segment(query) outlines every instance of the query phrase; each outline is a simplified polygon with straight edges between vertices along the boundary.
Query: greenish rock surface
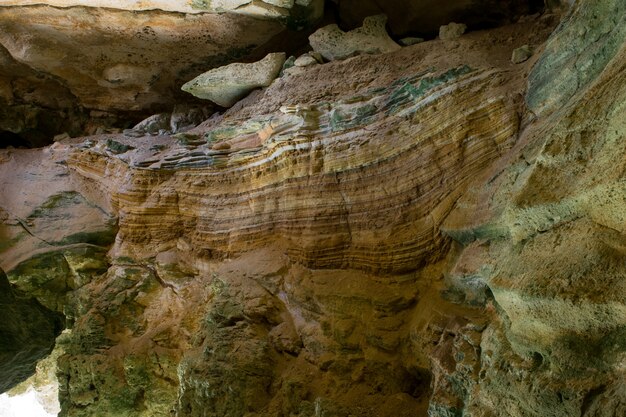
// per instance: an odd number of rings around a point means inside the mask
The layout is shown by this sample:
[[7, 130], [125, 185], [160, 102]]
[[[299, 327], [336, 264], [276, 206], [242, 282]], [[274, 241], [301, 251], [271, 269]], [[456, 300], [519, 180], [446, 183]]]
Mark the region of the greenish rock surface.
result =
[[44, 307], [31, 296], [18, 291], [11, 286], [4, 272], [0, 269], [0, 310], [4, 316], [0, 323], [0, 392], [4, 392], [28, 378], [34, 373], [37, 361], [47, 356], [53, 349], [56, 337], [61, 331], [63, 327], [62, 316]]
[[441, 26], [439, 32], [439, 38], [443, 40], [450, 40], [458, 38], [465, 33], [467, 27], [465, 24], [461, 24], [453, 22], [449, 23], [449, 24]]
[[251, 64], [235, 63], [208, 71], [183, 85], [182, 90], [194, 95], [199, 98], [210, 100], [223, 107], [229, 107], [233, 105], [256, 88], [268, 86], [278, 75], [286, 58], [284, 53], [271, 53], [261, 60]]
[[532, 55], [532, 48], [528, 45], [524, 45], [520, 47], [513, 50], [511, 60], [513, 63], [518, 64], [524, 62], [529, 59]]
[[559, 108], [566, 102], [593, 82], [615, 56], [626, 40], [626, 3], [622, 0], [597, 0], [592, 2], [586, 1], [578, 1], [551, 36], [542, 55], [530, 74], [528, 80], [528, 92], [526, 101], [530, 109], [537, 115], [551, 112]]

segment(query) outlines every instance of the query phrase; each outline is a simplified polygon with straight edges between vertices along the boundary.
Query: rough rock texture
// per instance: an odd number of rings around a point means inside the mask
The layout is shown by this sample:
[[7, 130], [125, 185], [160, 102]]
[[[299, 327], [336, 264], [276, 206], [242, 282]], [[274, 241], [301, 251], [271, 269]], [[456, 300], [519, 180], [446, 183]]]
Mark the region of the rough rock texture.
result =
[[278, 75], [286, 59], [285, 53], [271, 53], [261, 60], [250, 64], [235, 63], [214, 69], [200, 75], [182, 86], [182, 90], [202, 99], [210, 100], [223, 107], [230, 107], [247, 95], [256, 88], [269, 86]]
[[531, 49], [529, 45], [524, 45], [520, 47], [515, 49], [512, 53], [511, 60], [512, 62], [518, 64], [524, 62], [529, 59], [532, 55], [532, 47]]
[[14, 60], [40, 73], [49, 75], [62, 82], [83, 106], [103, 110], [138, 110], [173, 101], [173, 92], [186, 81], [209, 69], [249, 55], [256, 46], [261, 45], [283, 30], [279, 22], [222, 14], [184, 15], [154, 12], [136, 13], [130, 11], [75, 7], [60, 10], [45, 5], [25, 8], [0, 8], [0, 42]]
[[[80, 2], [61, 1], [48, 6], [39, 2], [14, 1], [0, 6], [0, 146], [19, 145], [41, 146], [58, 133], [69, 132], [73, 137], [85, 132], [96, 133], [97, 127], [129, 127], [151, 114], [170, 110], [177, 103], [193, 103], [192, 97], [180, 92], [180, 86], [205, 71], [237, 61], [253, 61], [262, 57], [273, 48], [293, 48], [307, 35], [296, 31], [310, 26], [322, 16], [321, 1], [299, 1], [287, 9], [260, 2], [270, 10], [286, 10], [271, 18], [243, 10], [247, 7], [259, 8], [255, 1], [228, 13], [215, 2], [134, 2], [112, 0], [108, 1]], [[20, 136], [24, 143], [10, 143]], [[206, 10], [213, 3], [218, 9]], [[189, 7], [201, 13], [190, 13]], [[69, 7], [52, 7], [56, 4]], [[31, 6], [19, 5], [37, 3]]]
[[[500, 29], [471, 32], [453, 41], [430, 40], [393, 52], [298, 68], [187, 132], [133, 137], [111, 134], [64, 140], [44, 149], [0, 151], [0, 206], [2, 210], [0, 264], [17, 290], [33, 295], [47, 308], [64, 313], [72, 330], [57, 340], [62, 416], [303, 416], [621, 417], [626, 411], [625, 356], [626, 300], [626, 214], [625, 161], [626, 42], [612, 51], [601, 44], [615, 28], [594, 21], [620, 23], [624, 12], [604, 1], [578, 3], [545, 48], [543, 44], [557, 19], [540, 15]], [[593, 76], [565, 95], [550, 66], [571, 41], [566, 35], [570, 24], [585, 26], [598, 41], [587, 47], [609, 52]], [[510, 52], [521, 45], [537, 46], [537, 53], [526, 62], [513, 65]]]
[[401, 47], [388, 36], [385, 26], [387, 19], [385, 15], [366, 16], [362, 26], [349, 32], [343, 32], [336, 24], [332, 24], [319, 29], [309, 37], [309, 41], [314, 51], [321, 54], [325, 59], [330, 60], [345, 59], [349, 57], [361, 54], [369, 54], [386, 53], [394, 51]]
[[44, 0], [4, 0], [2, 6], [22, 6], [46, 4], [51, 6], [64, 8], [78, 6], [139, 11], [163, 10], [169, 12], [186, 13], [202, 13], [206, 12], [217, 13], [229, 12], [239, 14], [250, 15], [268, 18], [286, 17], [299, 12], [298, 7], [308, 7], [314, 5], [318, 15], [323, 7], [320, 0], [193, 0], [145, 0], [140, 2], [133, 0]]
[[549, 112], [560, 107], [582, 89], [592, 83], [621, 49], [626, 39], [626, 3], [620, 0], [597, 0], [591, 8], [588, 2], [580, 1], [575, 4], [572, 11], [557, 29], [546, 46], [546, 52], [535, 67], [529, 77], [529, 91], [527, 97], [528, 106], [535, 113]]
[[466, 32], [467, 26], [462, 23], [458, 23], [452, 22], [446, 25], [442, 25], [439, 30], [439, 38], [443, 40], [450, 40], [458, 38]]
[[21, 382], [33, 374], [37, 361], [46, 357], [52, 350], [56, 336], [60, 333], [62, 326], [61, 314], [55, 314], [42, 306], [34, 299], [12, 288], [4, 272], [0, 268], [0, 310], [3, 314], [3, 319], [0, 323], [0, 391], [4, 392]]

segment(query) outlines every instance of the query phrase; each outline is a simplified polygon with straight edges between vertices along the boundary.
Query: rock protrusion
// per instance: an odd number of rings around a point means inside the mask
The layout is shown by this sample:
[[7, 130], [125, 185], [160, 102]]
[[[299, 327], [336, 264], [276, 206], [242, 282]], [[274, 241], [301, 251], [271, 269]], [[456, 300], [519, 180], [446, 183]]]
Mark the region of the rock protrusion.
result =
[[314, 51], [320, 53], [326, 60], [339, 60], [362, 54], [376, 54], [392, 52], [401, 48], [398, 44], [391, 39], [388, 34], [385, 27], [387, 20], [387, 16], [382, 14], [380, 15], [370, 16], [364, 19], [362, 27], [346, 32], [342, 31], [336, 24], [332, 24], [319, 29], [309, 37], [309, 41]]
[[317, 59], [310, 54], [306, 53], [298, 57], [294, 62], [294, 66], [299, 67], [305, 67], [317, 64], [319, 63]]
[[261, 60], [253, 63], [236, 63], [217, 68], [204, 73], [183, 85], [182, 90], [202, 99], [208, 99], [223, 107], [230, 107], [247, 95], [256, 88], [269, 86], [279, 73], [286, 58], [285, 53], [271, 53]]
[[407, 37], [399, 40], [399, 43], [403, 46], [411, 46], [419, 43], [424, 42], [424, 38], [418, 37]]
[[531, 47], [528, 45], [524, 45], [520, 47], [515, 49], [512, 53], [511, 61], [516, 64], [518, 64], [526, 61], [531, 57], [533, 52]]
[[439, 38], [442, 40], [450, 40], [459, 38], [460, 36], [464, 34], [467, 28], [466, 24], [461, 24], [452, 22], [447, 25], [441, 26], [439, 32]]

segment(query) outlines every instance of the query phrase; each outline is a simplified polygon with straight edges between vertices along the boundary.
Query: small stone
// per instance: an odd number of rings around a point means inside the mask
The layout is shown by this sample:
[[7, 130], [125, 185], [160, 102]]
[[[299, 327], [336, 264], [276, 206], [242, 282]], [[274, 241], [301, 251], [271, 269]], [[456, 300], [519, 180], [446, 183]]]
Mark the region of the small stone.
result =
[[231, 148], [231, 145], [228, 143], [224, 142], [220, 142], [213, 145], [211, 149], [216, 150], [227, 150]]
[[53, 137], [53, 141], [56, 142], [62, 141], [71, 138], [69, 134], [66, 132], [64, 132], [64, 133], [56, 135]]
[[402, 48], [390, 38], [385, 27], [387, 20], [387, 16], [383, 14], [379, 15], [371, 16], [364, 18], [363, 26], [348, 32], [342, 31], [336, 24], [332, 24], [319, 29], [309, 37], [309, 41], [314, 51], [319, 53], [326, 59], [330, 61], [335, 60], [339, 60], [362, 54], [373, 54], [386, 53], [398, 50]]
[[230, 107], [247, 95], [256, 88], [269, 86], [278, 75], [286, 58], [285, 53], [271, 53], [261, 60], [253, 63], [234, 63], [208, 71], [183, 85], [182, 90], [202, 99], [208, 99], [223, 107]]
[[324, 59], [322, 55], [320, 53], [313, 51], [309, 51], [308, 54], [315, 59], [318, 63], [322, 64], [324, 63]]
[[149, 134], [157, 134], [160, 130], [169, 128], [170, 122], [171, 113], [160, 113], [151, 116], [143, 120], [133, 127], [133, 131], [141, 132]]
[[263, 0], [263, 2], [279, 7], [290, 9], [293, 8], [294, 4], [294, 0]]
[[135, 137], [133, 138], [143, 137], [144, 135], [144, 133], [140, 131], [138, 131], [131, 129], [124, 129], [122, 133], [124, 136], [129, 137]]
[[414, 45], [425, 41], [424, 40], [423, 38], [415, 37], [407, 37], [402, 39], [401, 40], [400, 38], [399, 43], [404, 46], [409, 46]]
[[290, 68], [289, 68], [284, 71], [283, 75], [291, 76], [303, 73], [305, 71], [304, 67], [300, 67], [294, 66]]
[[313, 65], [318, 64], [318, 62], [315, 58], [308, 54], [304, 54], [299, 57], [295, 60], [294, 65], [298, 67], [305, 67]]
[[524, 45], [514, 50], [512, 54], [511, 61], [516, 64], [518, 64], [524, 62], [529, 59], [532, 55], [532, 50], [530, 46], [528, 45]]
[[466, 32], [467, 26], [464, 24], [460, 24], [452, 22], [447, 25], [440, 26], [439, 37], [442, 40], [449, 40], [458, 38]]
[[108, 139], [106, 143], [106, 149], [109, 151], [114, 154], [122, 154], [134, 149], [134, 147], [114, 140], [112, 139]]
[[285, 72], [291, 68], [293, 68], [295, 63], [296, 58], [293, 56], [289, 56], [284, 62], [280, 71], [279, 76], [282, 76]]

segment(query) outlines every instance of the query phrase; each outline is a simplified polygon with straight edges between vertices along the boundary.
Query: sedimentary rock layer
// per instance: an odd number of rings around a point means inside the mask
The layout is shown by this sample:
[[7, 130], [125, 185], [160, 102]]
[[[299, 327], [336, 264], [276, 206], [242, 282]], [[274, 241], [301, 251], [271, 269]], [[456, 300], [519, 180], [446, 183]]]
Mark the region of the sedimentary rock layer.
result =
[[[257, 90], [225, 112], [182, 134], [133, 137], [112, 134], [65, 140], [45, 149], [0, 152], [1, 265], [13, 286], [35, 297], [50, 310], [63, 311], [72, 330], [58, 339], [60, 396], [65, 416], [88, 417], [113, 413], [136, 417], [169, 416], [422, 416], [621, 416], [625, 413], [624, 354], [624, 241], [624, 159], [625, 47], [605, 48], [604, 60], [566, 95], [560, 87], [571, 83], [544, 66], [561, 58], [558, 44], [579, 33], [562, 27], [543, 50], [543, 41], [557, 17], [548, 14], [492, 31], [467, 33], [458, 39], [428, 41], [385, 55], [362, 56], [286, 72], [266, 89]], [[598, 6], [596, 17], [585, 8], [614, 2], [581, 2], [563, 24], [588, 28], [589, 39], [612, 40], [623, 10]], [[511, 52], [526, 44], [537, 54], [521, 64], [511, 63]], [[528, 90], [526, 76], [538, 59]]]
[[[492, 94], [503, 75], [493, 70], [474, 70], [466, 66], [439, 73], [427, 72], [398, 80], [383, 91], [372, 91], [334, 103], [285, 106], [281, 113], [264, 115], [248, 120], [229, 121], [202, 133], [179, 135], [177, 144], [164, 151], [146, 155], [146, 140], [133, 144], [136, 148], [113, 158], [102, 140], [71, 152], [67, 165], [82, 176], [106, 183], [118, 211], [120, 250], [134, 252], [146, 247], [162, 248], [183, 237], [198, 252], [205, 251], [223, 256], [256, 248], [276, 238], [289, 241], [289, 252], [293, 259], [315, 267], [353, 267], [373, 270], [400, 271], [411, 269], [437, 258], [442, 235], [435, 232], [466, 180], [512, 145], [517, 134], [518, 118], [514, 104], [504, 96]], [[130, 179], [121, 187], [106, 175], [113, 171]], [[171, 226], [163, 229], [163, 221]]]

